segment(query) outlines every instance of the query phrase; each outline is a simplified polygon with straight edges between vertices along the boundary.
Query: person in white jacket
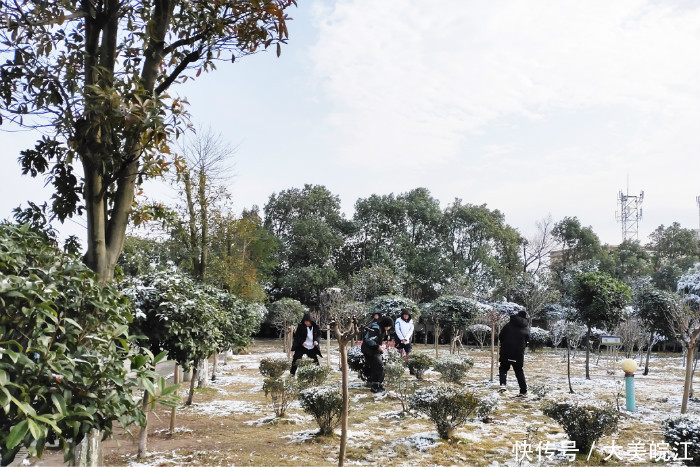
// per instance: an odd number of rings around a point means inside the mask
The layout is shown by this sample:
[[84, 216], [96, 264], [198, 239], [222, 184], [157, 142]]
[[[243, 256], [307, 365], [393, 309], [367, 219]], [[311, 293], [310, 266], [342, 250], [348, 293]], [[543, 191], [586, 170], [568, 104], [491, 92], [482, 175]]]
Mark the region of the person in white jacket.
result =
[[400, 316], [396, 319], [394, 327], [396, 338], [396, 347], [406, 360], [407, 360], [412, 349], [411, 340], [414, 330], [414, 323], [409, 312], [405, 310], [403, 310]]

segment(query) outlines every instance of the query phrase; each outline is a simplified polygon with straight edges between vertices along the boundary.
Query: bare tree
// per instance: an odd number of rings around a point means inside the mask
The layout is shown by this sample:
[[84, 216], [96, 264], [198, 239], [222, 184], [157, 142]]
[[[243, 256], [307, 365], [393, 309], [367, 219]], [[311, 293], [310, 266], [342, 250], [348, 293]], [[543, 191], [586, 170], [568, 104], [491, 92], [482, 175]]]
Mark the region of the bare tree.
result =
[[227, 201], [230, 197], [224, 186], [232, 177], [231, 158], [235, 152], [235, 148], [225, 141], [220, 134], [214, 134], [210, 128], [200, 132], [180, 146], [183, 164], [177, 174], [177, 179], [181, 195], [185, 197], [186, 221], [186, 226], [187, 235], [183, 237], [187, 240], [196, 277], [204, 283], [206, 277], [209, 248], [210, 244], [209, 229], [213, 219], [210, 209], [219, 203]]
[[616, 335], [620, 336], [622, 345], [623, 346], [626, 358], [631, 358], [634, 352], [635, 345], [641, 351], [641, 347], [646, 337], [645, 327], [639, 318], [631, 317], [618, 325], [614, 331]]
[[550, 214], [546, 217], [536, 222], [537, 232], [529, 237], [523, 244], [523, 271], [536, 273], [548, 264], [550, 254], [555, 248], [557, 243], [552, 234], [554, 223]]
[[700, 310], [691, 308], [689, 304], [685, 302], [679, 302], [679, 306], [667, 309], [667, 318], [670, 329], [683, 346], [685, 351], [685, 378], [681, 409], [682, 414], [687, 412], [687, 403], [691, 390], [694, 352], [698, 344], [698, 339], [700, 336]]
[[358, 302], [344, 302], [342, 291], [338, 290], [326, 295], [329, 315], [331, 319], [330, 326], [337, 339], [340, 357], [342, 403], [341, 414], [341, 436], [338, 463], [339, 467], [344, 465], [347, 444], [349, 401], [349, 393], [348, 389], [349, 373], [347, 354], [348, 346], [354, 338], [358, 331], [358, 322], [366, 313], [366, 306]]

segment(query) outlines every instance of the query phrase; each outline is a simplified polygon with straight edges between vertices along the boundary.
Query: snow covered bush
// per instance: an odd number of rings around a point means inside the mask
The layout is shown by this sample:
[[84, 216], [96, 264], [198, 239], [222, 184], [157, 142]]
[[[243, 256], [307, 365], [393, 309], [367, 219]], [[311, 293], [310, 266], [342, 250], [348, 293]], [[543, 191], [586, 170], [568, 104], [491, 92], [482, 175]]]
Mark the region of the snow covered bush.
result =
[[408, 397], [412, 392], [414, 385], [410, 384], [408, 380], [405, 376], [405, 371], [406, 367], [402, 359], [401, 361], [390, 361], [385, 364], [385, 382], [389, 388], [393, 391], [392, 395], [398, 399], [401, 403], [403, 412], [406, 412], [408, 408]]
[[266, 397], [270, 397], [274, 412], [277, 417], [283, 417], [285, 414], [287, 409], [298, 393], [297, 387], [292, 378], [269, 377], [264, 379], [263, 387]]
[[404, 358], [395, 347], [390, 347], [385, 349], [382, 355], [382, 359], [385, 364], [394, 363], [399, 363], [405, 367], [405, 362]]
[[532, 349], [540, 348], [545, 346], [549, 340], [550, 336], [550, 332], [538, 327], [530, 327], [530, 338], [529, 342]]
[[700, 417], [696, 415], [685, 415], [679, 416], [667, 419], [662, 423], [662, 431], [666, 442], [670, 444], [671, 450], [675, 450], [680, 456], [692, 458], [692, 461], [688, 461], [688, 465], [700, 465]]
[[357, 372], [358, 376], [362, 381], [367, 382], [369, 381], [369, 376], [364, 354], [361, 351], [360, 346], [354, 346], [348, 349], [347, 356], [348, 366], [350, 370]]
[[491, 331], [491, 327], [485, 324], [478, 323], [472, 325], [467, 328], [467, 330], [474, 338], [477, 342], [480, 348], [483, 348], [486, 339], [490, 337]]
[[394, 318], [398, 317], [403, 311], [408, 311], [411, 315], [414, 322], [418, 322], [420, 315], [420, 310], [414, 301], [406, 297], [395, 295], [383, 295], [375, 298], [369, 302], [368, 306], [370, 314], [378, 313], [384, 316], [388, 316]]
[[410, 353], [408, 360], [408, 367], [411, 374], [415, 375], [418, 380], [422, 380], [425, 372], [433, 366], [436, 361], [431, 357], [425, 353]]
[[296, 374], [297, 382], [300, 388], [307, 388], [313, 386], [319, 386], [325, 382], [330, 372], [330, 368], [326, 366], [311, 364], [298, 367]]
[[453, 354], [437, 359], [434, 365], [434, 369], [440, 373], [443, 380], [453, 383], [459, 383], [465, 375], [468, 370], [473, 367], [473, 360], [467, 357]]
[[571, 441], [574, 441], [579, 452], [588, 452], [593, 442], [616, 431], [619, 419], [619, 414], [612, 403], [608, 403], [597, 405], [575, 401], [552, 401], [544, 404], [542, 409], [544, 414], [552, 418], [561, 425]]
[[475, 415], [479, 406], [479, 399], [465, 389], [451, 385], [441, 383], [427, 387], [419, 388], [409, 398], [409, 407], [428, 416], [435, 424], [440, 438], [449, 439], [453, 436], [454, 430]]
[[262, 375], [271, 378], [278, 378], [282, 376], [285, 371], [289, 369], [290, 365], [287, 359], [283, 358], [275, 358], [265, 357], [260, 360], [259, 370]]
[[320, 430], [319, 434], [323, 436], [331, 434], [340, 421], [342, 405], [342, 398], [340, 393], [337, 388], [326, 386], [324, 387], [313, 387], [302, 390], [299, 394], [300, 403], [304, 411], [313, 416], [319, 425]]

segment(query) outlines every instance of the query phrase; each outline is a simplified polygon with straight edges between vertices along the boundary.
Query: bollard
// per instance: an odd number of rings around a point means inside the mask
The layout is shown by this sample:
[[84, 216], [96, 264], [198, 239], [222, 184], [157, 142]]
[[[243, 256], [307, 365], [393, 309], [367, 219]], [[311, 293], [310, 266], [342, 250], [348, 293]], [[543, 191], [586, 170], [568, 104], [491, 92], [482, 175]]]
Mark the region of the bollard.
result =
[[638, 367], [635, 361], [631, 359], [627, 359], [622, 362], [621, 368], [625, 373], [626, 408], [628, 411], [633, 412], [636, 410], [635, 403], [634, 374]]

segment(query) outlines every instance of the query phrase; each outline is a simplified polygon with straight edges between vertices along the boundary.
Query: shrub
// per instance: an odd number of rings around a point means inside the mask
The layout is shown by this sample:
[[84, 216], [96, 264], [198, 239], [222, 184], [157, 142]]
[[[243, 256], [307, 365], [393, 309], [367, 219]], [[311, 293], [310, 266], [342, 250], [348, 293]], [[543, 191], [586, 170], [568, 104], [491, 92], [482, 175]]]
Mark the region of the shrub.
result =
[[270, 397], [275, 415], [282, 418], [285, 414], [287, 409], [297, 394], [297, 388], [292, 378], [283, 379], [278, 377], [269, 377], [264, 379], [263, 387], [266, 397]]
[[444, 439], [450, 439], [455, 429], [475, 415], [479, 406], [479, 399], [464, 388], [443, 384], [421, 388], [409, 397], [409, 407], [428, 416], [436, 425], [439, 436]]
[[269, 378], [279, 378], [283, 375], [285, 371], [289, 369], [289, 363], [287, 359], [283, 358], [271, 358], [267, 357], [261, 359], [259, 369], [261, 374]]
[[385, 381], [389, 388], [393, 390], [393, 396], [401, 402], [403, 412], [407, 412], [408, 406], [408, 397], [412, 392], [414, 385], [410, 384], [405, 376], [405, 370], [406, 368], [403, 359], [399, 361], [390, 361], [385, 364]]
[[325, 386], [327, 387], [313, 387], [302, 390], [299, 394], [299, 400], [304, 411], [312, 415], [320, 426], [320, 435], [324, 436], [331, 434], [340, 421], [342, 405], [342, 398], [337, 388]]
[[369, 374], [364, 355], [361, 351], [360, 346], [353, 346], [348, 350], [347, 354], [348, 366], [350, 370], [357, 372], [358, 376], [362, 381], [367, 382], [369, 381]]
[[455, 383], [459, 383], [466, 373], [473, 365], [473, 359], [459, 355], [449, 355], [440, 358], [435, 362], [434, 367], [435, 370], [441, 373], [442, 379], [448, 382]]
[[[693, 459], [686, 462], [690, 465], [700, 465], [700, 416], [687, 414], [667, 419], [662, 424], [662, 431], [666, 442], [680, 455]], [[685, 450], [687, 445], [687, 456]], [[662, 459], [666, 461], [671, 459]]]
[[298, 367], [296, 374], [297, 382], [300, 388], [307, 388], [313, 386], [318, 386], [324, 383], [330, 372], [330, 368], [326, 366], [314, 365], [306, 365]]
[[552, 401], [543, 406], [543, 413], [553, 419], [561, 425], [571, 441], [574, 441], [580, 452], [588, 452], [593, 442], [604, 436], [611, 434], [616, 431], [619, 419], [619, 414], [611, 402], [599, 406], [588, 403], [558, 401]]
[[547, 344], [550, 338], [550, 333], [542, 328], [536, 327], [530, 327], [530, 339], [529, 341], [531, 349], [535, 349], [543, 347]]
[[399, 363], [405, 367], [405, 360], [404, 358], [395, 347], [390, 347], [385, 349], [382, 355], [382, 359], [385, 365], [391, 363]]
[[432, 366], [434, 365], [435, 361], [432, 357], [424, 353], [410, 353], [408, 360], [408, 367], [411, 374], [415, 375], [418, 380], [422, 380], [425, 372]]

